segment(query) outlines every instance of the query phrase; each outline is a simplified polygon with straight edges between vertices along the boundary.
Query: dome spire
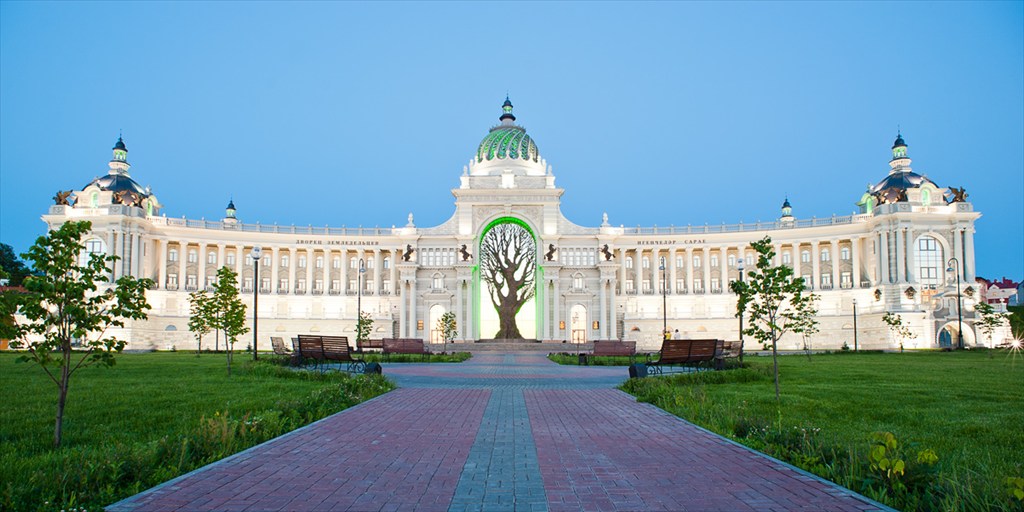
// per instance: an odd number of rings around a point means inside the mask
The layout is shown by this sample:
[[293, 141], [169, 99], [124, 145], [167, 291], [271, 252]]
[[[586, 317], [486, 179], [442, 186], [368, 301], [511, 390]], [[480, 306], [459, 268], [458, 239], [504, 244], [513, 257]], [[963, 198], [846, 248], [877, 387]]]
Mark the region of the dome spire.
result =
[[509, 125], [513, 124], [516, 119], [512, 112], [513, 110], [513, 106], [507, 94], [504, 102], [502, 108], [503, 113], [499, 118], [502, 122], [503, 125]]
[[123, 174], [127, 175], [130, 167], [127, 161], [127, 149], [120, 131], [119, 129], [119, 136], [117, 141], [112, 149], [113, 157], [109, 164], [111, 174]]

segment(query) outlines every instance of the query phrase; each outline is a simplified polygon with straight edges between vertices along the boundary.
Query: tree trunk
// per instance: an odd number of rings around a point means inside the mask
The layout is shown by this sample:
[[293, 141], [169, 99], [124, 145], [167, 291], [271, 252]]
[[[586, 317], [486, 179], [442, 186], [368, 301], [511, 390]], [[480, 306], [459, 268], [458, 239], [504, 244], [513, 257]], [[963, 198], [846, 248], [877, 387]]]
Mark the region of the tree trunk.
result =
[[495, 337], [497, 339], [520, 339], [522, 336], [517, 326], [515, 319], [516, 314], [520, 307], [514, 299], [505, 299], [497, 309], [499, 316], [499, 330]]
[[66, 360], [68, 364], [63, 365], [61, 376], [61, 381], [59, 385], [59, 392], [56, 416], [54, 438], [54, 447], [59, 448], [62, 441], [62, 425], [65, 406], [69, 386], [70, 368], [70, 361]]
[[774, 379], [775, 393], [777, 402], [781, 401], [780, 400], [779, 375], [777, 357], [777, 345], [778, 339], [775, 334], [775, 330], [772, 328], [771, 336], [773, 341], [772, 346], [773, 361], [774, 371]]

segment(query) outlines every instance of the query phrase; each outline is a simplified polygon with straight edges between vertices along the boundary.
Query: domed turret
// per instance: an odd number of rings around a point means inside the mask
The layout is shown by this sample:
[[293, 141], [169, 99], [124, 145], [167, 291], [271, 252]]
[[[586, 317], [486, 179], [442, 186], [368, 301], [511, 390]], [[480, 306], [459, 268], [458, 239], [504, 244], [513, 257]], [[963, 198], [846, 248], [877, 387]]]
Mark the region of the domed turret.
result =
[[477, 163], [494, 160], [514, 160], [518, 159], [527, 161], [538, 162], [540, 157], [538, 148], [532, 139], [521, 126], [514, 124], [516, 118], [512, 113], [513, 106], [507, 96], [502, 106], [503, 113], [499, 118], [503, 123], [491, 129], [478, 146], [476, 157]]
[[913, 172], [910, 166], [911, 160], [907, 155], [907, 146], [899, 131], [892, 149], [893, 157], [890, 163], [890, 172], [887, 177], [875, 185], [869, 188], [868, 193], [876, 198], [877, 204], [903, 202], [908, 200], [907, 190], [929, 185], [933, 188], [938, 189], [937, 185], [927, 178]]
[[788, 201], [788, 197], [786, 197], [781, 207], [781, 212], [780, 221], [784, 222], [791, 222], [795, 219], [792, 215], [792, 208], [790, 202]]

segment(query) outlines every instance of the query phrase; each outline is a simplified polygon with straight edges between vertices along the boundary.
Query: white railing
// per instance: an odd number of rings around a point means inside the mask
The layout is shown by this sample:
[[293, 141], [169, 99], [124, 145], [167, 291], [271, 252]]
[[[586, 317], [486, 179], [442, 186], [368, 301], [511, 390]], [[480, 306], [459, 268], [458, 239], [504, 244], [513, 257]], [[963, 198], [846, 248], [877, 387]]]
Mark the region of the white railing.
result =
[[658, 227], [624, 227], [624, 235], [661, 235], [684, 234], [727, 233], [735, 232], [758, 231], [810, 227], [852, 224], [854, 215], [846, 215], [821, 218], [802, 219], [790, 221], [781, 221], [777, 220], [766, 222], [727, 224], [716, 224]]

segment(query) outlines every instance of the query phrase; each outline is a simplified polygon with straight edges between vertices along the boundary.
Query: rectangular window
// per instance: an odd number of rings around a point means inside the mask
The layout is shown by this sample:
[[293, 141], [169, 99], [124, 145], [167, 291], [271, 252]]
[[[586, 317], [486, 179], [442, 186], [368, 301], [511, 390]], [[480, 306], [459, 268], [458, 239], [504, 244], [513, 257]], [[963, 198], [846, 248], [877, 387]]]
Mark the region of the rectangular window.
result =
[[391, 290], [390, 280], [385, 280], [383, 281], [382, 282], [382, 290], [385, 292], [390, 292]]
[[208, 252], [207, 257], [207, 264], [216, 264], [217, 262], [217, 255], [216, 253], [211, 251], [212, 252]]
[[736, 259], [735, 255], [729, 255], [728, 258], [727, 263], [729, 267], [735, 267], [736, 265]]
[[315, 261], [315, 265], [317, 269], [323, 268], [324, 264], [324, 258], [318, 256]]
[[271, 279], [269, 278], [262, 278], [261, 281], [261, 290], [265, 292], [269, 292], [271, 288]]
[[332, 260], [332, 268], [336, 269], [340, 269], [341, 267], [341, 259], [338, 257], [334, 257]]
[[634, 281], [631, 279], [627, 279], [625, 283], [625, 288], [627, 292], [631, 292], [634, 291]]
[[305, 268], [307, 263], [306, 257], [304, 256], [299, 256], [297, 261], [298, 263], [298, 267], [301, 268]]
[[831, 287], [832, 283], [832, 278], [831, 274], [823, 274], [821, 277], [821, 281], [822, 287]]
[[230, 252], [226, 254], [226, 265], [230, 266], [234, 266], [236, 262], [236, 256], [234, 253]]
[[332, 280], [331, 283], [331, 291], [336, 291], [340, 290], [341, 285], [340, 284], [340, 280]]
[[830, 251], [827, 249], [822, 249], [820, 252], [820, 260], [824, 262], [829, 261], [830, 261]]
[[714, 291], [720, 291], [720, 282], [719, 278], [711, 278], [711, 289]]
[[169, 288], [177, 288], [178, 284], [177, 274], [169, 274], [167, 277], [167, 282], [166, 286]]
[[282, 255], [280, 259], [280, 267], [285, 268], [289, 267], [290, 259], [288, 255]]
[[197, 251], [193, 250], [189, 250], [187, 256], [187, 262], [190, 263], [194, 263], [198, 262], [198, 256]]
[[694, 281], [694, 291], [703, 291], [703, 286], [702, 279], [700, 278], [695, 278]]
[[168, 255], [168, 261], [173, 262], [177, 262], [178, 260], [178, 251], [174, 249], [170, 249]]
[[286, 279], [280, 279], [279, 282], [279, 286], [278, 288], [279, 292], [283, 292], [288, 290], [288, 279], [284, 278]]
[[719, 266], [718, 256], [716, 255], [711, 255], [709, 258], [709, 263], [711, 267], [715, 268]]
[[650, 280], [646, 279], [642, 281], [643, 292], [647, 293], [652, 291], [651, 284]]
[[243, 279], [243, 289], [247, 290], [251, 290], [253, 285], [253, 280], [251, 277], [247, 277]]
[[196, 287], [197, 283], [197, 276], [193, 275], [188, 275], [186, 281], [186, 286], [193, 289]]
[[810, 252], [806, 250], [805, 250], [801, 252], [801, 262], [804, 263], [810, 263], [811, 259]]
[[676, 282], [675, 287], [677, 292], [681, 292], [681, 291], [685, 290], [685, 280], [681, 279], [677, 279]]
[[841, 280], [841, 288], [852, 288], [852, 276], [851, 272], [842, 272], [840, 276]]
[[684, 259], [681, 255], [676, 258], [676, 268], [680, 268], [684, 267]]
[[306, 287], [306, 281], [303, 279], [297, 280], [295, 288], [299, 291], [305, 291]]
[[696, 268], [701, 268], [701, 256], [694, 256], [693, 259], [693, 267]]
[[268, 255], [263, 257], [262, 265], [266, 268], [269, 268], [271, 265], [271, 256]]
[[790, 252], [783, 252], [782, 255], [782, 263], [785, 264], [791, 264], [791, 256]]
[[850, 248], [846, 247], [842, 247], [840, 253], [841, 251], [841, 259], [845, 261], [850, 260], [851, 258], [851, 253]]

